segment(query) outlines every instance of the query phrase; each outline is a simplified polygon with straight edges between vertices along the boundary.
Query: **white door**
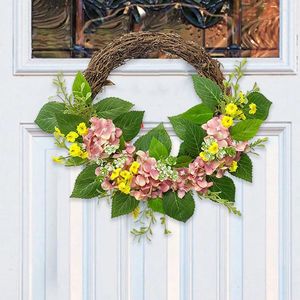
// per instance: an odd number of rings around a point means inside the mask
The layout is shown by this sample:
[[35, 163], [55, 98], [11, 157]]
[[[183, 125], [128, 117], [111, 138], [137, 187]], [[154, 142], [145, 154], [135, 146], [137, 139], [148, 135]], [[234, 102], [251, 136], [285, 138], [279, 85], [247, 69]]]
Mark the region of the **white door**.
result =
[[[297, 71], [299, 50], [296, 45], [299, 28], [300, 12], [294, 1], [282, 0], [281, 59], [250, 59], [248, 75], [243, 82], [243, 87], [250, 87], [256, 80], [264, 93], [273, 103], [269, 118], [258, 135], [269, 137], [269, 141], [258, 157], [253, 157], [254, 167], [254, 183], [249, 184], [236, 180], [237, 192], [237, 206], [242, 211], [243, 217], [229, 216], [226, 210], [207, 201], [198, 202], [195, 216], [186, 224], [168, 222], [173, 235], [165, 238], [157, 224], [152, 242], [133, 242], [129, 232], [133, 222], [127, 217], [111, 220], [109, 207], [106, 202], [70, 200], [69, 195], [79, 169], [68, 169], [53, 164], [50, 158], [56, 151], [51, 137], [41, 132], [33, 122], [40, 108], [55, 91], [51, 83], [53, 74], [59, 69], [68, 72], [67, 82], [72, 83], [73, 70], [85, 68], [86, 61], [31, 59], [28, 53], [30, 28], [29, 0], [15, 1], [14, 11], [12, 0], [2, 4], [0, 14], [1, 35], [0, 50], [1, 131], [0, 180], [0, 299], [11, 300], [80, 300], [260, 300], [300, 300], [300, 199], [299, 195], [300, 141], [300, 98], [299, 94], [300, 76]], [[163, 121], [169, 130], [167, 116], [178, 114], [197, 104], [199, 100], [193, 90], [191, 78], [187, 73], [188, 68], [184, 63], [146, 60], [129, 64], [110, 77], [116, 86], [106, 88], [101, 97], [117, 96], [135, 103], [137, 109], [145, 110], [145, 131]], [[227, 71], [232, 65], [232, 60], [224, 58], [223, 62]], [[178, 142], [173, 135], [173, 143], [178, 146]]]

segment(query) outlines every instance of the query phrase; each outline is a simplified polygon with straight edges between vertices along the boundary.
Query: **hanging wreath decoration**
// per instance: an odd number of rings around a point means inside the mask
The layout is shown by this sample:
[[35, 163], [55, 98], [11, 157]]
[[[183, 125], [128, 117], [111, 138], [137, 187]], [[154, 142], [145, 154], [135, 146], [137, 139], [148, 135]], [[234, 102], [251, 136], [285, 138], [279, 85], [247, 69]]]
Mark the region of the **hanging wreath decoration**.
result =
[[[93, 56], [86, 71], [77, 73], [72, 88], [72, 93], [68, 95], [62, 75], [58, 75], [54, 82], [57, 87], [57, 96], [61, 101], [50, 101], [43, 106], [34, 122], [44, 131], [54, 134], [55, 144], [66, 151], [66, 155], [53, 157], [54, 162], [70, 166], [84, 166], [77, 178], [71, 197], [84, 199], [111, 196], [111, 217], [131, 214], [141, 224], [141, 228], [133, 229], [132, 233], [138, 237], [145, 235], [149, 240], [152, 234], [151, 226], [156, 222], [155, 213], [159, 213], [165, 234], [169, 233], [166, 224], [166, 216], [185, 223], [193, 214], [195, 207], [195, 196], [224, 205], [232, 213], [241, 215], [234, 205], [235, 197], [235, 184], [227, 174], [252, 182], [252, 164], [248, 154], [254, 152], [256, 147], [264, 146], [267, 138], [262, 138], [252, 141], [269, 112], [271, 103], [259, 90], [256, 84], [251, 90], [245, 93], [240, 90], [239, 82], [243, 75], [244, 60], [232, 72], [225, 81], [219, 63], [192, 42], [187, 42], [174, 34], [140, 32], [127, 34], [113, 42]], [[192, 77], [196, 93], [202, 102], [177, 116], [168, 117], [176, 134], [182, 141], [177, 156], [171, 155], [172, 145], [171, 140], [162, 123], [145, 134], [137, 137], [142, 126], [144, 112], [132, 110], [134, 105], [130, 102], [113, 97], [95, 101], [95, 97], [105, 85], [112, 84], [107, 78], [112, 70], [122, 64], [128, 59], [137, 58], [152, 50], [168, 52], [179, 56], [194, 66], [198, 73]]]

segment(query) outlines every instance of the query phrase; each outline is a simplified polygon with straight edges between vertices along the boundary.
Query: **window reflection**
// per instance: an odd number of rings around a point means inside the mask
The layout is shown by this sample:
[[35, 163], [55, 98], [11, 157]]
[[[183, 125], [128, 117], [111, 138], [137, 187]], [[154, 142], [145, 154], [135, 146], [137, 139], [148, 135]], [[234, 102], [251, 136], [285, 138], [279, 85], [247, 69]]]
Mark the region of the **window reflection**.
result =
[[[279, 0], [184, 0], [180, 1], [164, 0], [134, 0], [130, 1], [122, 0], [32, 0], [32, 57], [58, 57], [62, 58], [71, 57], [90, 57], [94, 51], [100, 49], [113, 39], [125, 33], [133, 31], [154, 31], [173, 32], [177, 33], [187, 40], [191, 40], [204, 47], [214, 56], [219, 57], [279, 57]], [[152, 53], [150, 57], [159, 57], [164, 58], [169, 56], [164, 53]]]

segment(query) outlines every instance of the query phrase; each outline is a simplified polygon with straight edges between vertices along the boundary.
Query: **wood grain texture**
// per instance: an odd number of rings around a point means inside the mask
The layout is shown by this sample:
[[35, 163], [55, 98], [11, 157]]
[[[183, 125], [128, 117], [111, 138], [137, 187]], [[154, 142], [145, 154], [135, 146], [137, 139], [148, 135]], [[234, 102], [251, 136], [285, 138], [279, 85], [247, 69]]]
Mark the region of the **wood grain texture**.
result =
[[72, 45], [72, 25], [71, 8], [72, 10], [71, 0], [32, 0], [32, 44], [33, 56], [44, 57], [70, 57]]

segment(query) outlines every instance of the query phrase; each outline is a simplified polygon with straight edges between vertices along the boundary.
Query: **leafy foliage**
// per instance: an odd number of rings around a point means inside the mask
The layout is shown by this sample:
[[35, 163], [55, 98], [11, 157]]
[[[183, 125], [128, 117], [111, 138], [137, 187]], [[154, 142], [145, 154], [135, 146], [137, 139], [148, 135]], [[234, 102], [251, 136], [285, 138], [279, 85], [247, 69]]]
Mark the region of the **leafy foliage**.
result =
[[177, 157], [175, 167], [177, 168], [186, 167], [190, 164], [189, 163], [193, 161], [193, 159], [191, 157], [186, 155], [182, 155]]
[[77, 126], [82, 122], [87, 122], [87, 120], [86, 120], [80, 116], [76, 115], [66, 114], [61, 113], [57, 113], [56, 115], [57, 123], [59, 128], [63, 134], [67, 134], [71, 131], [76, 131]]
[[245, 180], [249, 182], [252, 182], [252, 168], [253, 170], [252, 162], [248, 155], [244, 153], [241, 156], [240, 160], [238, 162], [238, 167], [236, 171], [231, 173], [234, 176]]
[[185, 112], [179, 115], [173, 117], [169, 117], [170, 121], [174, 120], [175, 123], [177, 119], [182, 119], [187, 120], [194, 123], [198, 125], [201, 125], [205, 123], [213, 117], [213, 113], [211, 109], [207, 106], [204, 104], [198, 104]]
[[249, 114], [248, 110], [247, 112], [246, 110], [245, 114], [247, 118], [248, 119], [258, 119], [263, 120], [267, 119], [269, 112], [270, 107], [272, 103], [272, 102], [268, 100], [265, 96], [258, 92], [253, 92], [249, 94], [248, 93], [247, 97], [249, 101], [249, 104], [252, 103], [256, 104], [257, 110], [258, 111], [254, 114]]
[[48, 133], [53, 133], [55, 129], [58, 125], [56, 117], [57, 112], [58, 113], [63, 113], [65, 109], [65, 104], [63, 103], [53, 101], [45, 104], [41, 109], [36, 119], [35, 118], [35, 123], [44, 131]]
[[91, 90], [89, 84], [86, 80], [81, 72], [78, 72], [75, 78], [72, 88], [72, 93], [69, 95], [67, 91], [66, 84], [62, 74], [57, 75], [53, 82], [57, 89], [57, 93], [56, 97], [60, 99], [65, 105], [65, 112], [68, 114], [78, 115], [83, 117], [89, 120], [91, 116], [95, 113], [92, 105], [92, 99], [93, 101]]
[[131, 213], [139, 204], [139, 201], [137, 200], [133, 197], [129, 195], [119, 192], [117, 192], [113, 195], [112, 200], [112, 205], [111, 216], [112, 218]]
[[135, 143], [135, 145], [138, 151], [139, 150], [148, 151], [149, 150], [152, 139], [154, 137], [163, 144], [166, 148], [169, 154], [171, 150], [172, 145], [171, 140], [169, 136], [162, 123], [156, 127], [151, 130], [146, 134], [137, 139]]
[[187, 155], [193, 158], [197, 157], [201, 151], [201, 146], [204, 138], [206, 134], [204, 130], [196, 125], [193, 125], [186, 128], [185, 137], [184, 135], [184, 140], [180, 147], [180, 151], [179, 155]]
[[230, 131], [231, 135], [234, 140], [241, 141], [245, 141], [249, 140], [254, 137], [257, 133], [263, 121], [261, 120], [255, 119], [251, 119], [253, 120], [247, 120], [241, 121], [232, 127]]
[[161, 198], [154, 198], [156, 199], [151, 199], [147, 201], [148, 207], [150, 207], [153, 211], [158, 212], [162, 214], [166, 214], [165, 213], [163, 206], [163, 199]]
[[221, 88], [214, 82], [210, 79], [197, 75], [193, 75], [192, 78], [193, 78], [194, 88], [197, 94], [205, 105], [214, 111], [216, 106], [218, 105], [219, 100], [221, 100], [223, 95]]
[[151, 157], [153, 157], [158, 160], [160, 159], [167, 158], [168, 156], [168, 151], [167, 149], [157, 138], [153, 137], [152, 138], [149, 149], [149, 153]]
[[130, 141], [134, 138], [136, 137], [139, 132], [140, 131], [144, 113], [143, 111], [129, 111], [119, 116], [114, 120], [114, 124], [118, 127], [122, 129], [122, 134], [125, 140], [126, 141]]
[[75, 98], [80, 99], [84, 99], [87, 105], [91, 104], [92, 100], [92, 95], [91, 88], [89, 84], [82, 73], [83, 72], [78, 72], [76, 75], [75, 79], [72, 86], [72, 91]]
[[115, 119], [121, 115], [129, 111], [134, 105], [131, 103], [127, 101], [114, 97], [110, 97], [102, 100], [95, 104], [94, 105], [95, 110], [98, 117], [101, 118], [110, 119], [114, 120]]
[[93, 198], [99, 195], [101, 190], [101, 188], [100, 184], [97, 179], [95, 172], [96, 167], [97, 169], [97, 165], [90, 165], [85, 168], [78, 176], [75, 182], [74, 188], [72, 193], [71, 196], [73, 198], [79, 198], [88, 199]]
[[213, 192], [209, 190], [205, 197], [203, 195], [199, 194], [198, 195], [200, 199], [207, 199], [212, 201], [216, 203], [224, 206], [228, 209], [229, 213], [232, 213], [236, 215], [241, 216], [241, 212], [235, 207], [234, 202], [228, 200], [221, 197], [219, 192]]
[[163, 195], [163, 207], [166, 214], [170, 217], [179, 221], [185, 222], [193, 215], [195, 207], [194, 199], [190, 193], [187, 193], [181, 200], [178, 196], [176, 192], [175, 192], [170, 191]]
[[78, 166], [82, 165], [86, 163], [86, 160], [79, 157], [71, 157], [67, 159], [65, 163], [65, 166], [69, 167], [74, 166]]
[[235, 201], [235, 186], [233, 180], [230, 178], [225, 176], [221, 178], [217, 178], [212, 176], [210, 176], [208, 177], [209, 181], [213, 182], [213, 186], [211, 188], [210, 186], [210, 191], [219, 193], [219, 196], [223, 199], [233, 202]]

